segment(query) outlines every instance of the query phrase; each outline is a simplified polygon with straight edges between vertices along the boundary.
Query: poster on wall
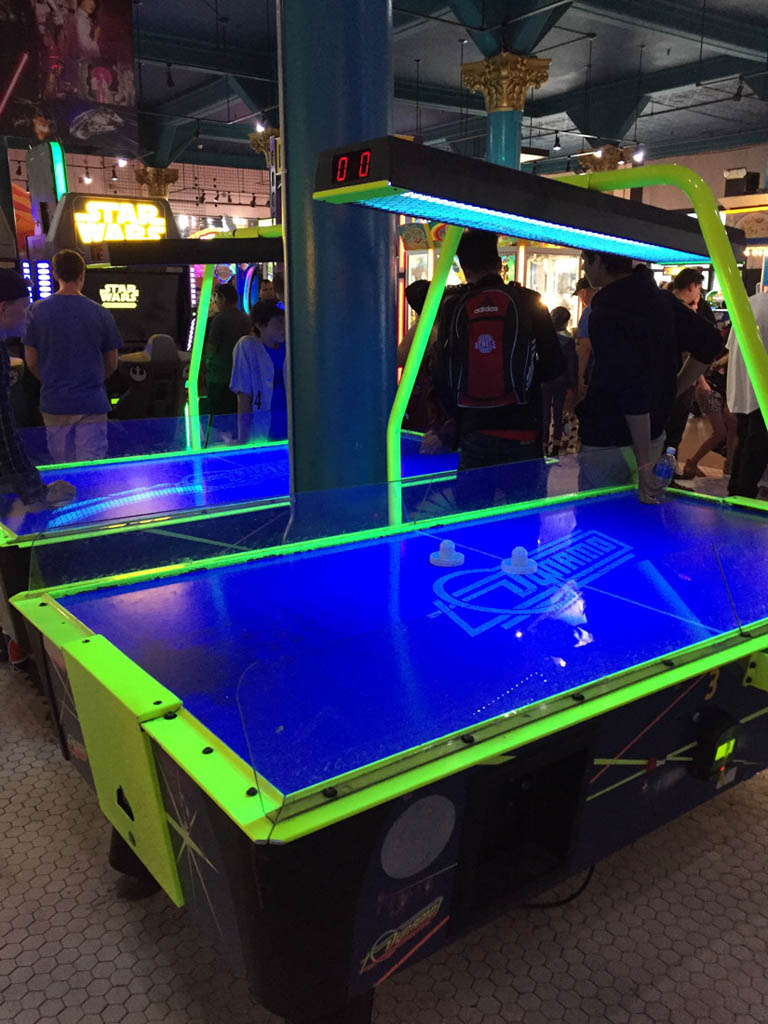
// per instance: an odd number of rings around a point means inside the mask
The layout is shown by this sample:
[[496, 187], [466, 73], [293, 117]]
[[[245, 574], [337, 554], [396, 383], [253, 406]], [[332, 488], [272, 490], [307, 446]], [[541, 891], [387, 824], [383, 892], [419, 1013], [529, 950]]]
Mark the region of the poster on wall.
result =
[[132, 0], [0, 0], [0, 134], [40, 142], [57, 137], [63, 144], [91, 145], [107, 153], [131, 155], [136, 152], [137, 128], [132, 40]]

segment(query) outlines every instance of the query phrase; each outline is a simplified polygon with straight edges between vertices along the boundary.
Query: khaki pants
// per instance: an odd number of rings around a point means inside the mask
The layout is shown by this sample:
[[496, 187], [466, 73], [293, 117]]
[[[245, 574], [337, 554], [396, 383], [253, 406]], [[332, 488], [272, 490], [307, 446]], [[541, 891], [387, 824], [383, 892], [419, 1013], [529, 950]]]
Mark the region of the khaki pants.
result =
[[105, 459], [108, 449], [107, 428], [107, 414], [53, 414], [41, 412], [46, 429], [47, 442], [50, 455], [54, 464]]

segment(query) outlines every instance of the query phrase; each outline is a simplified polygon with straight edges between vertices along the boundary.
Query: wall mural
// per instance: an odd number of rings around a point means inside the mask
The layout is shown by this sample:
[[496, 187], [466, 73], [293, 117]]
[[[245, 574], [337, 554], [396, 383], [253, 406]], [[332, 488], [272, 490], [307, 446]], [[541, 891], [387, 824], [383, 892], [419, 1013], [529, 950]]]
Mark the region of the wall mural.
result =
[[64, 143], [94, 146], [109, 153], [135, 154], [137, 133], [131, 18], [132, 0], [0, 0], [0, 134], [42, 141], [56, 137]]

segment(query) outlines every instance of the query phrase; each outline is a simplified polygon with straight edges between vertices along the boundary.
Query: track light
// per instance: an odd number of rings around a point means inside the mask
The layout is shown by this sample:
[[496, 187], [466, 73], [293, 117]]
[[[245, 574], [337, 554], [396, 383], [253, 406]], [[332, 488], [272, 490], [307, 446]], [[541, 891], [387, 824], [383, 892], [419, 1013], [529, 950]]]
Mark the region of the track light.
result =
[[646, 155], [645, 150], [643, 146], [639, 146], [634, 152], [632, 157], [634, 162], [639, 164], [643, 162]]
[[114, 182], [118, 181], [117, 169], [117, 165], [113, 165], [111, 178], [112, 182]]
[[553, 151], [557, 152], [561, 150], [561, 146], [560, 137], [558, 132], [555, 133], [555, 138], [553, 146]]
[[623, 146], [620, 150], [618, 162], [618, 166], [625, 166], [626, 162], [624, 149]]
[[261, 121], [257, 121], [255, 125], [255, 131], [258, 133], [263, 133], [266, 131], [266, 127]]
[[249, 204], [251, 208], [255, 208], [256, 204], [256, 200], [255, 193], [254, 193], [251, 200]]
[[86, 164], [83, 180], [83, 184], [89, 185], [93, 182], [89, 170]]
[[603, 155], [603, 151], [602, 148], [598, 148], [593, 151], [594, 158], [601, 159]]
[[128, 163], [127, 159], [123, 157], [118, 157], [117, 161], [117, 165], [119, 168], [123, 168], [127, 167]]

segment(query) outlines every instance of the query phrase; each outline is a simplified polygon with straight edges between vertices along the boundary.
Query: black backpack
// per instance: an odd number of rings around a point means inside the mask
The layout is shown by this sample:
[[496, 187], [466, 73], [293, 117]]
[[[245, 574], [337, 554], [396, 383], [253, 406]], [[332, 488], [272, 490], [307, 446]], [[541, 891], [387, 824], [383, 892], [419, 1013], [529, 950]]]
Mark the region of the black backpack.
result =
[[450, 387], [459, 408], [491, 408], [528, 403], [531, 395], [536, 357], [536, 341], [527, 315], [523, 314], [510, 291], [502, 285], [488, 285], [468, 291], [456, 302], [445, 344]]

